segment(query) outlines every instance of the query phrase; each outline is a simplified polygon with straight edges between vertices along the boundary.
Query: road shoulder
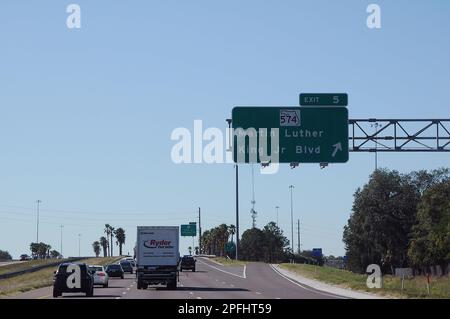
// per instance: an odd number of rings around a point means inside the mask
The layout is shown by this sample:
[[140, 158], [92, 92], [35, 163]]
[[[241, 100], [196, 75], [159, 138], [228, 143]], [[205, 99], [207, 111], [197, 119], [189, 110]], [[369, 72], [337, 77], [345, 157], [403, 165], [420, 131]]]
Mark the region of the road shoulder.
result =
[[357, 299], [389, 299], [387, 297], [369, 293], [357, 291], [336, 286], [312, 279], [304, 277], [298, 274], [292, 272], [288, 270], [284, 269], [277, 264], [271, 264], [272, 269], [277, 273], [282, 276], [286, 277], [291, 280], [295, 281], [303, 285], [308, 286], [316, 290], [317, 290], [329, 293], [348, 298]]

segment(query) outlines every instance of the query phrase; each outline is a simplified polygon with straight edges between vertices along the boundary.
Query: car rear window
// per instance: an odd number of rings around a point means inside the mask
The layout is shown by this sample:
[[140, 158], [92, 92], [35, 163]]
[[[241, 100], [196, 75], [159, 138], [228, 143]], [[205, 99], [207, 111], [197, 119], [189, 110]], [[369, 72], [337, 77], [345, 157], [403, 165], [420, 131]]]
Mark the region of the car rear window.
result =
[[98, 271], [103, 271], [103, 268], [101, 267], [89, 267], [90, 270], [93, 271], [97, 272]]
[[108, 269], [120, 269], [120, 266], [118, 265], [110, 265], [109, 264]]

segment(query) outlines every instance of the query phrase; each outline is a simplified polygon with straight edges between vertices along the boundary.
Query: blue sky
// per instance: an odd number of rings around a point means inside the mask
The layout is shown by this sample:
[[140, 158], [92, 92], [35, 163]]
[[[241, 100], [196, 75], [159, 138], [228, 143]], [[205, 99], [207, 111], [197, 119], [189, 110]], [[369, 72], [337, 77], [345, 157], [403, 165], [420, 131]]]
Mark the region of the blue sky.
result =
[[[223, 223], [234, 223], [234, 173], [232, 164], [173, 164], [170, 157], [172, 130], [178, 127], [193, 129], [193, 120], [202, 119], [204, 127], [226, 128], [225, 120], [235, 105], [297, 105], [300, 92], [348, 92], [350, 118], [449, 118], [448, 90], [450, 82], [450, 3], [446, 1], [345, 1], [249, 1], [44, 1], [34, 2], [2, 0], [0, 5], [0, 247], [16, 256], [29, 252], [28, 245], [36, 236], [35, 200], [42, 199], [40, 239], [60, 250], [59, 225], [64, 225], [63, 254], [78, 255], [78, 233], [82, 234], [81, 254], [92, 255], [91, 243], [100, 237], [105, 223], [124, 227], [128, 236], [124, 252], [133, 251], [136, 225], [178, 225], [195, 220], [197, 207], [201, 205], [204, 229]], [[257, 225], [262, 226], [275, 218], [275, 206], [280, 206], [280, 225], [290, 238], [289, 185], [295, 184], [294, 199], [295, 219], [301, 218], [302, 248], [322, 247], [325, 254], [343, 255], [342, 228], [350, 215], [354, 190], [365, 183], [374, 166], [373, 154], [351, 153], [349, 162], [320, 170], [318, 165], [306, 165], [291, 171], [285, 165], [277, 175], [255, 175]], [[449, 166], [448, 154], [379, 154], [379, 166], [405, 171]], [[251, 167], [241, 168], [241, 230], [250, 227]], [[382, 12], [382, 29], [373, 31], [366, 27], [366, 6], [371, 3], [380, 4]], [[70, 31], [66, 26], [66, 6], [77, 2], [81, 7], [82, 29]], [[190, 237], [182, 240], [182, 254], [191, 243]]]

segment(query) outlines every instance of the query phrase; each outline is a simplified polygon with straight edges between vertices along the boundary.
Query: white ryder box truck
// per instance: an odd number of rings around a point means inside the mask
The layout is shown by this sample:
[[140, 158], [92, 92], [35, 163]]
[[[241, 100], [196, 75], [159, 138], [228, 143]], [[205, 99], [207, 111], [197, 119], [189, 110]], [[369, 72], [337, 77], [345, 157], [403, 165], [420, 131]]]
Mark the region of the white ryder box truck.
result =
[[137, 226], [137, 233], [136, 254], [137, 264], [137, 289], [147, 289], [148, 285], [166, 284], [168, 289], [174, 289], [177, 287], [178, 273], [178, 269], [180, 257], [179, 252], [179, 226]]

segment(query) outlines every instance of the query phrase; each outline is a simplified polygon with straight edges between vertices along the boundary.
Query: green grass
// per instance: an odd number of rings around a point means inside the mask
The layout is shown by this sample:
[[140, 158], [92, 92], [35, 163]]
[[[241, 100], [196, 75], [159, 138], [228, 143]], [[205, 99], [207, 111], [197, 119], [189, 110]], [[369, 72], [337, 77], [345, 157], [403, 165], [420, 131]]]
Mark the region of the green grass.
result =
[[[20, 293], [39, 288], [50, 286], [53, 284], [53, 274], [57, 267], [56, 266], [43, 269], [38, 271], [17, 276], [12, 278], [4, 279], [0, 280], [0, 297], [3, 295], [11, 295]], [[108, 257], [106, 258], [91, 258], [79, 261], [80, 262], [85, 262], [89, 264], [101, 265], [105, 265], [113, 262], [119, 259], [116, 257]]]
[[54, 263], [55, 261], [59, 261], [63, 262], [65, 259], [58, 260], [54, 259], [43, 259], [41, 260], [33, 260], [4, 266], [0, 267], [0, 274], [23, 270], [34, 267], [51, 263]]
[[403, 292], [401, 289], [401, 278], [389, 275], [383, 275], [383, 288], [379, 289], [369, 289], [366, 285], [367, 275], [353, 273], [349, 271], [328, 267], [317, 267], [313, 265], [301, 264], [281, 264], [281, 267], [306, 277], [347, 288], [388, 296], [400, 298], [450, 298], [450, 277], [434, 277], [430, 279], [430, 295], [428, 295], [427, 288], [427, 279], [423, 276], [417, 276], [412, 279], [405, 279]]
[[234, 259], [230, 259], [222, 257], [214, 257], [210, 259], [221, 264], [225, 266], [243, 266], [247, 264], [248, 262], [238, 260], [238, 261]]

